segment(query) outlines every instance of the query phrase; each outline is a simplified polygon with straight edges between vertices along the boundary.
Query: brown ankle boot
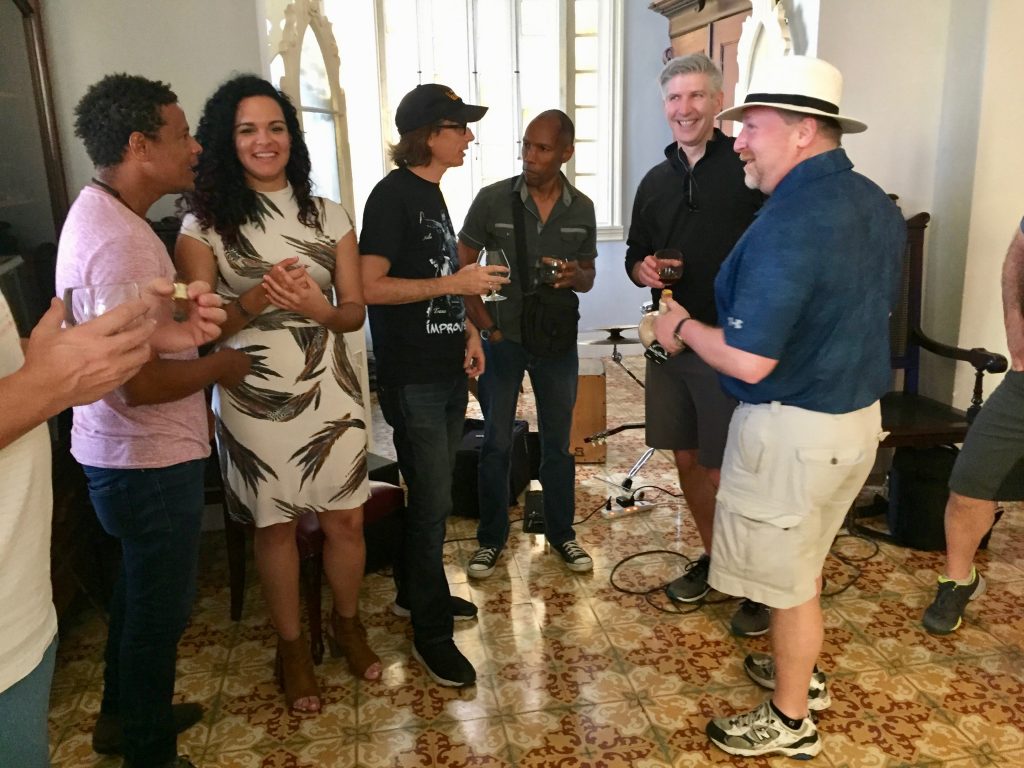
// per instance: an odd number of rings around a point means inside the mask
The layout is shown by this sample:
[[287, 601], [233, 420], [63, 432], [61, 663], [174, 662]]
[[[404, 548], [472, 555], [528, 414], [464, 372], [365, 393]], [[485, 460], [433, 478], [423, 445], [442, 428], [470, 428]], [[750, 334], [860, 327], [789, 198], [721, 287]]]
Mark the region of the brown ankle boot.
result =
[[[307, 638], [303, 634], [294, 640], [286, 641], [278, 637], [277, 649], [275, 661], [275, 677], [285, 694], [286, 703], [289, 709], [297, 713], [315, 713], [320, 711], [320, 694], [314, 670], [311, 652]], [[318, 701], [314, 709], [296, 709], [294, 705], [296, 701], [304, 698], [314, 698]]]
[[[327, 636], [331, 655], [336, 658], [345, 655], [351, 674], [366, 680], [374, 680], [379, 678], [380, 658], [368, 647], [366, 630], [358, 616], [344, 617], [332, 610], [331, 621], [331, 630]], [[377, 670], [372, 669], [377, 664]]]

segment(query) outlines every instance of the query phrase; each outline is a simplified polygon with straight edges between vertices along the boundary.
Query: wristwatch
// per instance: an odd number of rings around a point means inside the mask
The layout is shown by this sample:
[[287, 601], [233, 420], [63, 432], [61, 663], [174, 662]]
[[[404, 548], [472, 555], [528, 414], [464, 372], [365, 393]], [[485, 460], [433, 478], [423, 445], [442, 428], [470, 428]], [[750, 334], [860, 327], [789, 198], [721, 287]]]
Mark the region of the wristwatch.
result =
[[481, 329], [479, 333], [482, 340], [488, 341], [493, 333], [499, 330], [498, 329], [497, 325], [493, 325], [488, 328]]

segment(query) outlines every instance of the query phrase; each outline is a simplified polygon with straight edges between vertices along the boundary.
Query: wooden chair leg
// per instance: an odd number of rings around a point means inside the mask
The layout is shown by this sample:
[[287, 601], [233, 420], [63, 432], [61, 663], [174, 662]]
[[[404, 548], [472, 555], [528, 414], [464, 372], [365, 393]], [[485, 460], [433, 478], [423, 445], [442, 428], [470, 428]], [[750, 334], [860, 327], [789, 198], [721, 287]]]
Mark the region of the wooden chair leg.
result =
[[246, 553], [246, 537], [245, 526], [232, 519], [228, 513], [226, 505], [222, 505], [229, 572], [230, 598], [230, 615], [232, 620], [237, 621], [241, 618], [245, 587]]
[[311, 653], [315, 664], [319, 665], [323, 659], [325, 648], [323, 638], [321, 597], [322, 591], [322, 554], [317, 553], [300, 558], [300, 574], [306, 607], [309, 626]]

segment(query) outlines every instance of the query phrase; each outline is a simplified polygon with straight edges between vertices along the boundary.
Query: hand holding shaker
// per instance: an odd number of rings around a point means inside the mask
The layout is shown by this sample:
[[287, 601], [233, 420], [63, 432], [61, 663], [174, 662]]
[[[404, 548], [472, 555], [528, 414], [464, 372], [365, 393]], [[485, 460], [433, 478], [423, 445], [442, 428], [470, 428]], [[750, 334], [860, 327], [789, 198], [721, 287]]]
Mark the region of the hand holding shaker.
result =
[[644, 356], [658, 364], [664, 363], [668, 359], [669, 355], [656, 338], [655, 327], [655, 320], [657, 316], [667, 312], [666, 301], [672, 298], [672, 293], [670, 289], [665, 289], [662, 293], [657, 312], [649, 312], [642, 317], [638, 327], [638, 336], [645, 349]]

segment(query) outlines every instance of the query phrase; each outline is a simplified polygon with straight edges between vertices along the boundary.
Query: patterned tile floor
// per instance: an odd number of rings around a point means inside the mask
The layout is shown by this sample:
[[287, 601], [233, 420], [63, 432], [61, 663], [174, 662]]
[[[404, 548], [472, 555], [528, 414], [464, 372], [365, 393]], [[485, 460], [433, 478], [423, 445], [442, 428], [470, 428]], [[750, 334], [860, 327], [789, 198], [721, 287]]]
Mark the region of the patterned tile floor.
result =
[[[385, 661], [382, 681], [361, 684], [329, 656], [319, 670], [325, 710], [318, 716], [292, 716], [271, 678], [273, 637], [257, 585], [248, 587], [243, 619], [229, 620], [226, 564], [220, 533], [206, 534], [199, 596], [178, 657], [178, 696], [205, 704], [206, 718], [180, 738], [180, 748], [202, 767], [259, 768], [586, 766], [699, 766], [736, 763], [751, 766], [783, 764], [785, 759], [735, 759], [709, 746], [702, 731], [709, 716], [749, 709], [765, 696], [742, 672], [742, 656], [750, 650], [768, 650], [768, 639], [740, 640], [729, 635], [728, 623], [736, 602], [722, 599], [689, 614], [666, 613], [664, 597], [626, 594], [610, 586], [611, 571], [622, 558], [647, 550], [670, 550], [630, 561], [615, 576], [620, 585], [633, 590], [656, 589], [679, 573], [684, 555], [697, 556], [697, 536], [681, 502], [651, 489], [652, 509], [610, 520], [596, 512], [611, 491], [606, 473], [622, 475], [642, 452], [642, 433], [632, 430], [609, 439], [607, 463], [577, 467], [578, 539], [596, 559], [593, 574], [571, 574], [537, 537], [516, 531], [492, 578], [468, 583], [462, 567], [473, 548], [474, 522], [452, 519], [445, 561], [453, 592], [479, 604], [480, 620], [456, 625], [456, 640], [478, 669], [479, 685], [460, 691], [437, 687], [409, 656], [410, 626], [388, 610], [393, 594], [390, 578], [376, 573], [365, 580], [362, 608], [372, 643]], [[989, 592], [968, 610], [966, 627], [948, 638], [931, 637], [920, 628], [919, 616], [932, 595], [940, 554], [917, 552], [843, 537], [835, 549], [852, 557], [871, 556], [855, 567], [830, 557], [826, 567], [831, 590], [850, 587], [825, 600], [826, 640], [820, 666], [829, 673], [834, 705], [819, 717], [825, 748], [814, 764], [830, 766], [1024, 766], [1024, 511], [1014, 506], [1004, 517], [979, 563], [989, 581]], [[51, 726], [54, 766], [112, 768], [120, 761], [92, 754], [89, 736], [99, 707], [105, 627], [99, 614], [86, 609], [64, 630], [52, 698]], [[607, 362], [608, 425], [643, 420], [642, 396], [623, 371]], [[645, 482], [676, 490], [671, 461], [657, 454], [639, 475]], [[632, 370], [643, 371], [640, 358], [625, 359]]]

